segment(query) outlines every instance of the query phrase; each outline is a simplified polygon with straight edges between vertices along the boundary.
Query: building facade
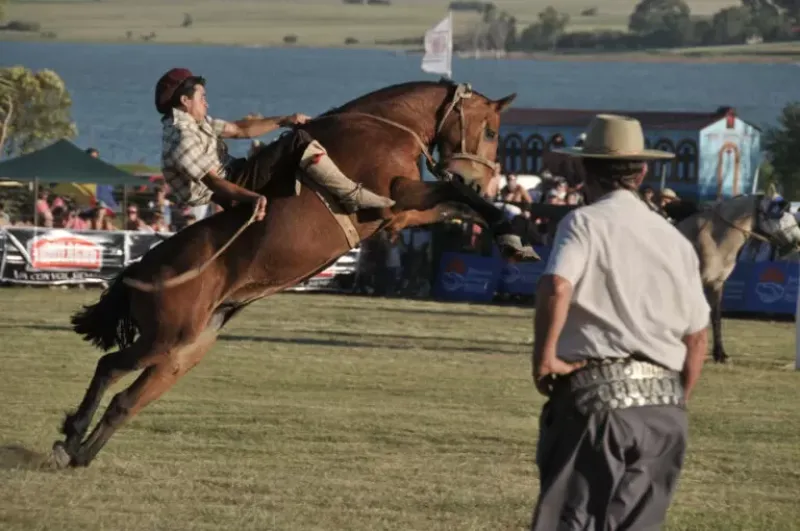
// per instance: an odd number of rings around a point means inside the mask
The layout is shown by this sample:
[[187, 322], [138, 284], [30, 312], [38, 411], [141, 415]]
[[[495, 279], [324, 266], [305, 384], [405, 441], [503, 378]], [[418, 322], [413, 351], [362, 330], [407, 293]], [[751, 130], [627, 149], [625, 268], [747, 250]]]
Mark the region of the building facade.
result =
[[547, 169], [556, 174], [551, 167], [556, 154], [548, 153], [554, 138], [560, 135], [567, 146], [574, 145], [595, 115], [604, 112], [634, 117], [642, 123], [647, 147], [673, 152], [677, 155], [674, 160], [650, 163], [646, 184], [659, 189], [663, 178], [665, 186], [674, 189], [681, 197], [701, 202], [710, 201], [752, 192], [757, 172], [763, 156], [760, 144], [760, 130], [737, 116], [733, 108], [722, 107], [712, 113], [650, 112], [512, 108], [502, 115], [498, 155], [504, 173], [537, 174]]

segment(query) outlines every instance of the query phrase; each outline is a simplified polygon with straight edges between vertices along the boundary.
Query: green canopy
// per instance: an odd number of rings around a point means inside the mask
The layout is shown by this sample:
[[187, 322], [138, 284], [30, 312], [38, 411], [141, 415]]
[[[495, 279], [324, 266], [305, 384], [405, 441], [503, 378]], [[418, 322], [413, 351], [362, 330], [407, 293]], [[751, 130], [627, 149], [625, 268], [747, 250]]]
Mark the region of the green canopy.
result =
[[69, 141], [62, 139], [40, 150], [5, 161], [0, 163], [0, 179], [8, 179], [16, 181], [32, 181], [37, 178], [40, 183], [88, 183], [118, 185], [138, 185], [149, 184], [147, 179], [133, 175], [90, 155]]

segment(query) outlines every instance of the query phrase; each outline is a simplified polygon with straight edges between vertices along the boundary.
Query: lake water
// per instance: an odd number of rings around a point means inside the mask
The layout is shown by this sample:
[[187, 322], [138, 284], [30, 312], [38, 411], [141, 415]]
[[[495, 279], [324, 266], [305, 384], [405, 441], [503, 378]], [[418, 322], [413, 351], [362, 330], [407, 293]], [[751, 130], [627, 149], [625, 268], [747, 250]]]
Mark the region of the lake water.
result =
[[[253, 111], [270, 116], [298, 112], [314, 115], [367, 92], [398, 82], [439, 78], [420, 71], [420, 56], [375, 50], [247, 48], [239, 47], [121, 44], [31, 43], [0, 42], [0, 67], [20, 64], [33, 69], [50, 68], [62, 75], [73, 97], [73, 117], [79, 129], [78, 145], [97, 147], [106, 161], [158, 164], [161, 127], [153, 102], [154, 85], [159, 76], [173, 66], [183, 66], [207, 77], [211, 115], [234, 120]], [[734, 106], [744, 119], [762, 127], [775, 123], [783, 106], [796, 97], [800, 81], [800, 68], [793, 64], [707, 64], [538, 61], [454, 58], [454, 79], [471, 83], [474, 88], [495, 99], [515, 91], [519, 94], [514, 106], [619, 110], [712, 111], [723, 105]], [[242, 154], [247, 150], [247, 141], [230, 142], [233, 153]]]

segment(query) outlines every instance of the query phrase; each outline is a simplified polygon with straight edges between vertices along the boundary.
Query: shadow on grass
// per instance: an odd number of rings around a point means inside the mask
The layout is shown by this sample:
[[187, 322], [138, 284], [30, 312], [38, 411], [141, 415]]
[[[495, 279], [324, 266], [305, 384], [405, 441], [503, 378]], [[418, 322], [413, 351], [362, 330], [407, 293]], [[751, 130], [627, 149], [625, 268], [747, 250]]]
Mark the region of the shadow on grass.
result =
[[20, 445], [9, 444], [7, 445], [0, 445], [0, 470], [12, 470], [16, 469], [27, 470], [43, 470], [52, 469], [50, 456], [24, 447]]

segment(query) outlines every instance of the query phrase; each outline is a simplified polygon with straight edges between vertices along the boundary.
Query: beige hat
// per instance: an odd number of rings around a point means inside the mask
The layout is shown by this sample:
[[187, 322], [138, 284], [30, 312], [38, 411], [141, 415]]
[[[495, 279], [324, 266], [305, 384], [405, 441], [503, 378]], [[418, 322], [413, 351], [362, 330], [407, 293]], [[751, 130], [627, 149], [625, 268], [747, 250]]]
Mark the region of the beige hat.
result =
[[585, 140], [581, 148], [565, 148], [555, 149], [551, 151], [563, 153], [578, 157], [605, 159], [630, 160], [644, 160], [674, 158], [675, 154], [670, 152], [650, 149], [645, 149], [644, 137], [640, 121], [630, 117], [607, 114], [598, 114], [592, 120], [587, 130]]
[[664, 188], [660, 193], [661, 197], [663, 197], [673, 199], [677, 199], [678, 197], [675, 191], [670, 188]]

